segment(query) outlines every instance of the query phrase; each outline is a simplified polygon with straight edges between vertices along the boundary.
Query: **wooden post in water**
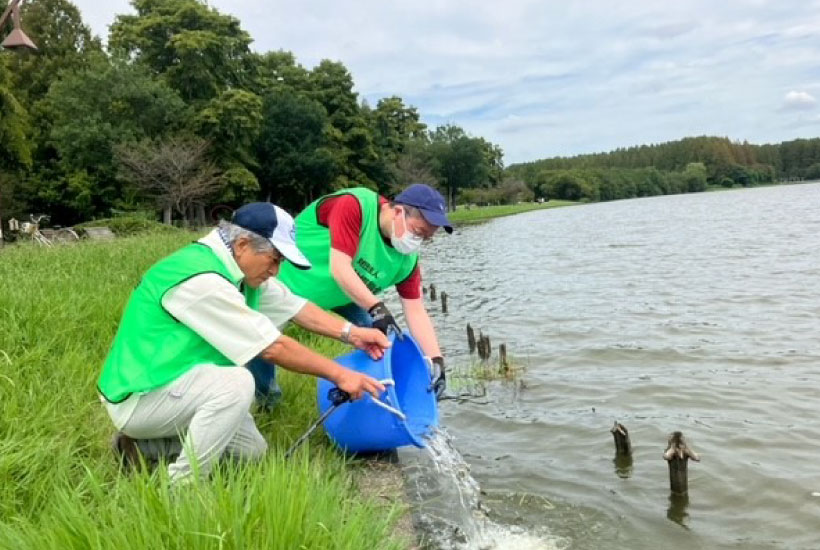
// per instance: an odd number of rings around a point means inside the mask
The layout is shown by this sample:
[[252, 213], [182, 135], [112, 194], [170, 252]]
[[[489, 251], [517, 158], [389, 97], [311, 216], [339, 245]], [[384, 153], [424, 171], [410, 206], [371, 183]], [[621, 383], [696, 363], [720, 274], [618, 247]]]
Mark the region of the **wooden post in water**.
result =
[[507, 344], [503, 343], [499, 345], [499, 372], [506, 375], [509, 371], [509, 364], [507, 358], [507, 354], [506, 345]]
[[441, 294], [441, 300], [442, 310], [443, 314], [448, 312], [447, 303], [447, 298], [448, 296], [446, 292], [442, 291]]
[[489, 337], [484, 335], [480, 331], [479, 338], [477, 344], [478, 353], [480, 358], [485, 361], [489, 359], [491, 355], [491, 350]]
[[688, 482], [687, 465], [690, 458], [695, 461], [700, 461], [699, 457], [688, 445], [681, 431], [676, 431], [669, 437], [667, 450], [662, 454], [669, 466], [670, 490], [674, 495], [685, 495], [688, 491]]
[[430, 300], [432, 301], [436, 301], [437, 297], [436, 293], [436, 289], [435, 285], [431, 283], [430, 286]]
[[471, 354], [475, 351], [476, 347], [476, 340], [475, 336], [474, 331], [470, 324], [468, 322], [467, 327], [467, 338], [469, 350]]
[[630, 439], [626, 427], [616, 421], [610, 431], [613, 435], [616, 449], [616, 454], [620, 456], [631, 456], [632, 450]]

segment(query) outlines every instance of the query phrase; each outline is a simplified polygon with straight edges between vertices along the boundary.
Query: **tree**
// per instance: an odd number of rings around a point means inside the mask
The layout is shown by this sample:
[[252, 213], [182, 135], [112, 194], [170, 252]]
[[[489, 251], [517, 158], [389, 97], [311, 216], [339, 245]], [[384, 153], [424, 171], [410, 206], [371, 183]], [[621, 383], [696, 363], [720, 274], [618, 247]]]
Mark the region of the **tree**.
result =
[[31, 144], [29, 138], [30, 127], [28, 114], [16, 97], [10, 90], [9, 82], [10, 76], [3, 63], [0, 58], [0, 171], [6, 171], [31, 165]]
[[[37, 43], [38, 51], [4, 56], [0, 51], [0, 65], [7, 65], [9, 70], [4, 77], [0, 75], [0, 95], [5, 96], [0, 102], [0, 119], [18, 119], [23, 112], [25, 121], [26, 158], [25, 165], [13, 173], [2, 174], [3, 207], [18, 215], [33, 210], [48, 210], [54, 223], [67, 222], [64, 210], [55, 206], [55, 199], [59, 199], [59, 193], [54, 192], [54, 180], [65, 179], [56, 167], [57, 154], [50, 142], [51, 120], [44, 106], [44, 98], [50, 86], [64, 74], [75, 72], [86, 66], [90, 58], [101, 53], [102, 49], [99, 41], [83, 23], [77, 8], [66, 0], [29, 0], [21, 5], [26, 33]], [[18, 148], [20, 136], [11, 134], [0, 129], [0, 149]], [[14, 89], [14, 99], [18, 106], [10, 105], [11, 99], [3, 92]], [[15, 157], [0, 152], [0, 156], [10, 160]]]
[[705, 165], [699, 162], [688, 163], [684, 175], [687, 187], [686, 192], [694, 192], [705, 191], [707, 188], [707, 171]]
[[804, 178], [808, 180], [820, 180], [820, 163], [814, 163], [805, 169], [804, 174]]
[[462, 189], [459, 194], [460, 202], [464, 204], [471, 204], [471, 203], [483, 205], [500, 204], [515, 204], [524, 201], [529, 201], [533, 200], [534, 196], [533, 192], [523, 181], [510, 178], [504, 181], [500, 186], [495, 186], [487, 188], [482, 188]]
[[489, 182], [490, 167], [487, 151], [487, 142], [480, 138], [471, 138], [459, 127], [448, 125], [435, 129], [430, 135], [432, 155], [435, 160], [436, 171], [440, 184], [444, 187], [449, 210], [455, 208], [458, 193], [459, 189], [484, 186]]
[[67, 0], [29, 0], [22, 5], [23, 17], [26, 32], [38, 46], [37, 54], [14, 55], [9, 62], [14, 81], [13, 87], [17, 96], [27, 105], [32, 105], [45, 96], [51, 84], [56, 81], [62, 72], [76, 71], [86, 67], [91, 56], [102, 53], [102, 46], [100, 41], [83, 22], [78, 8]]
[[87, 68], [68, 75], [53, 84], [46, 97], [45, 107], [53, 123], [49, 137], [59, 156], [59, 163], [47, 177], [33, 179], [31, 193], [39, 198], [44, 210], [51, 211], [57, 204], [65, 204], [81, 217], [105, 214], [123, 197], [114, 163], [113, 152], [117, 144], [161, 137], [174, 132], [182, 126], [186, 119], [186, 108], [178, 95], [165, 84], [152, 78], [145, 68], [119, 60], [99, 58]]
[[254, 93], [239, 89], [229, 89], [210, 100], [196, 116], [194, 121], [198, 135], [219, 146], [215, 152], [215, 158], [223, 164], [253, 166], [255, 162], [253, 147], [260, 130], [262, 121], [262, 99]]
[[583, 196], [583, 183], [577, 175], [571, 172], [564, 171], [554, 176], [549, 182], [548, 193], [549, 198], [556, 198], [575, 201], [580, 200]]
[[402, 153], [398, 157], [393, 168], [394, 173], [392, 179], [394, 183], [388, 189], [389, 195], [396, 195], [412, 183], [424, 183], [434, 186], [438, 186], [438, 181], [435, 171], [435, 160], [429, 143], [425, 139], [417, 138], [407, 142]]
[[730, 171], [730, 178], [736, 183], [744, 187], [752, 186], [753, 180], [753, 175], [745, 166], [737, 164], [732, 164]]
[[508, 178], [503, 181], [500, 187], [502, 201], [506, 204], [514, 204], [521, 202], [532, 201], [534, 198], [534, 194], [523, 181], [512, 178]]
[[306, 92], [310, 90], [309, 79], [310, 73], [303, 67], [297, 64], [293, 53], [286, 51], [280, 50], [261, 54], [251, 53], [249, 58], [253, 76], [249, 85], [250, 90], [262, 97], [273, 91], [285, 88], [295, 92]]
[[254, 93], [239, 89], [229, 89], [207, 102], [203, 108], [195, 117], [194, 123], [198, 135], [215, 145], [212, 155], [217, 164], [225, 173], [225, 186], [219, 202], [240, 202], [256, 196], [260, 189], [258, 180], [252, 171], [257, 165], [254, 148], [262, 122], [262, 99]]
[[218, 192], [222, 185], [221, 176], [215, 164], [207, 159], [209, 144], [201, 138], [168, 138], [157, 141], [144, 140], [136, 143], [121, 143], [116, 148], [116, 157], [119, 169], [119, 177], [135, 187], [147, 197], [152, 197], [163, 211], [163, 223], [171, 224], [172, 211], [178, 212], [186, 223], [193, 218], [197, 206], [202, 207], [208, 198]]
[[504, 174], [503, 151], [500, 146], [494, 144], [482, 138], [476, 138], [480, 140], [484, 148], [485, 161], [488, 169], [487, 178], [490, 185], [497, 185], [501, 184], [504, 178]]
[[320, 195], [332, 190], [332, 181], [337, 176], [335, 160], [329, 149], [325, 129], [328, 123], [325, 110], [319, 103], [307, 96], [283, 89], [269, 94], [264, 98], [262, 127], [256, 148], [259, 165], [259, 177], [263, 194], [269, 201], [272, 197], [277, 203], [293, 208], [300, 208]]
[[452, 124], [447, 124], [445, 125], [439, 126], [429, 133], [429, 138], [432, 143], [451, 143], [461, 138], [468, 137], [464, 130], [460, 127]]
[[320, 103], [326, 110], [328, 122], [326, 133], [329, 148], [333, 155], [337, 173], [334, 187], [339, 188], [356, 185], [377, 189], [380, 183], [386, 176], [386, 171], [374, 145], [373, 133], [358, 103], [357, 95], [353, 90], [353, 80], [347, 69], [340, 63], [323, 59], [311, 72], [309, 78], [310, 97]]
[[357, 118], [360, 114], [357, 95], [353, 90], [353, 80], [351, 75], [343, 64], [324, 59], [309, 74], [310, 96], [325, 108], [329, 122], [343, 134], [348, 132], [357, 126]]
[[404, 150], [408, 141], [422, 137], [427, 126], [420, 121], [420, 117], [417, 108], [405, 106], [401, 98], [396, 96], [379, 99], [376, 107], [371, 114], [374, 131], [374, 142], [384, 158], [393, 162]]
[[241, 87], [251, 81], [249, 47], [251, 39], [247, 32], [241, 29], [239, 21], [233, 17], [221, 14], [198, 0], [131, 0], [137, 15], [118, 15], [111, 27], [109, 45], [112, 50], [120, 50], [148, 67], [157, 75], [162, 75], [187, 103], [210, 100], [229, 87]]
[[[4, 65], [2, 57], [0, 60], [0, 224], [7, 214], [21, 208], [18, 192], [20, 177], [24, 170], [31, 166], [31, 145], [29, 137], [30, 131], [28, 114], [8, 87], [9, 75]], [[3, 229], [0, 225], [0, 236]]]

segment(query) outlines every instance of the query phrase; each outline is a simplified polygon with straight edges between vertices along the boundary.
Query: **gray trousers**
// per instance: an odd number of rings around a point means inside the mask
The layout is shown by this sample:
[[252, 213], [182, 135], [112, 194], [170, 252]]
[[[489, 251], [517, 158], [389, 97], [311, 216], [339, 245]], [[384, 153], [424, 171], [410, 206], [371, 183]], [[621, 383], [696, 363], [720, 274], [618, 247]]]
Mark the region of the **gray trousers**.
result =
[[152, 459], [179, 455], [168, 469], [172, 483], [185, 480], [192, 475], [192, 460], [188, 453], [195, 455], [199, 475], [203, 477], [209, 474], [215, 462], [226, 454], [240, 459], [259, 460], [267, 450], [267, 444], [257, 428], [249, 410], [254, 398], [254, 378], [245, 367], [223, 367], [211, 365], [200, 365], [192, 369], [170, 384], [141, 396], [132, 414], [122, 428], [122, 432], [135, 439], [145, 458]]

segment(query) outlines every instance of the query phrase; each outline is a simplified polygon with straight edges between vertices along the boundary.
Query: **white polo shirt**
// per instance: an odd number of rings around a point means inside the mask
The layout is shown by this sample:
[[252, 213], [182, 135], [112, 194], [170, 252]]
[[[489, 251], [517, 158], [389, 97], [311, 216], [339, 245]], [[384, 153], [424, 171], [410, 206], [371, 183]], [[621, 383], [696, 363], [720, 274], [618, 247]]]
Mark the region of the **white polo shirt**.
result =
[[[178, 320], [190, 328], [237, 365], [243, 365], [252, 359], [279, 338], [281, 327], [300, 311], [308, 301], [293, 294], [284, 284], [273, 278], [267, 280], [260, 288], [259, 311], [254, 311], [246, 305], [244, 295], [222, 276], [211, 272], [192, 277], [166, 292], [162, 300], [163, 307]], [[243, 274], [232, 254], [215, 229], [198, 241], [212, 249], [234, 277], [241, 278]], [[134, 394], [117, 405], [106, 402], [109, 414], [117, 428], [121, 429], [129, 419], [139, 399], [139, 394]]]

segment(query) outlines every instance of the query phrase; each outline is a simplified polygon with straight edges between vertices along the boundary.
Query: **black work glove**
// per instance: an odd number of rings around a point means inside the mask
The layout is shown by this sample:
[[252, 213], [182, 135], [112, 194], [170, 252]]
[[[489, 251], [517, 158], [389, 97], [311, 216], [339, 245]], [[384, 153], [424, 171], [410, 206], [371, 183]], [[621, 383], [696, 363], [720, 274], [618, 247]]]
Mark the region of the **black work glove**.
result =
[[387, 336], [390, 329], [395, 331], [399, 340], [403, 339], [403, 334], [401, 329], [396, 322], [395, 319], [386, 306], [384, 302], [380, 301], [370, 308], [368, 311], [372, 318], [372, 327], [381, 331]]
[[431, 383], [430, 390], [435, 392], [437, 401], [441, 399], [446, 389], [446, 377], [443, 356], [432, 357], [431, 360], [433, 371], [431, 378]]

